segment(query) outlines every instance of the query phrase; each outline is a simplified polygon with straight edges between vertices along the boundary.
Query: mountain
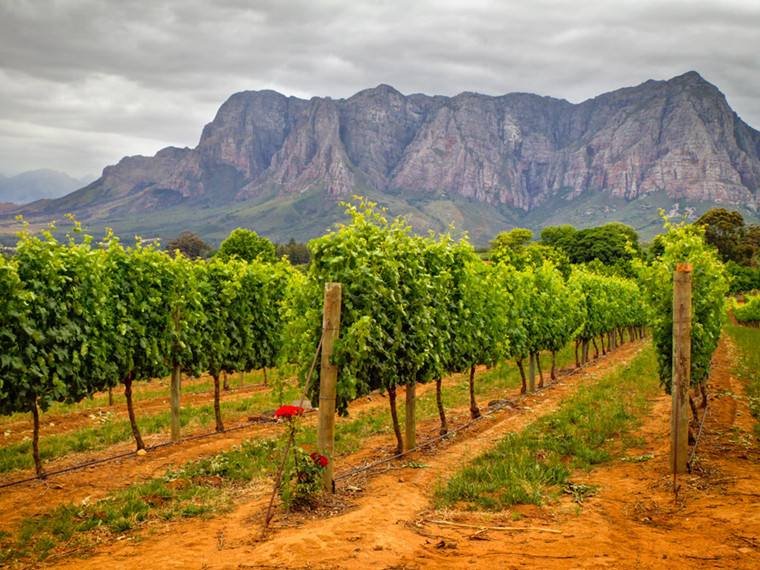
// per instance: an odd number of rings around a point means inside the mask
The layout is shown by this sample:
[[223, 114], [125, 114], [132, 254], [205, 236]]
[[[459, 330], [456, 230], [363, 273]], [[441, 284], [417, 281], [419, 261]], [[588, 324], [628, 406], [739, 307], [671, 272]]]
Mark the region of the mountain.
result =
[[12, 177], [0, 176], [0, 202], [5, 202], [19, 204], [25, 204], [42, 199], [58, 198], [75, 190], [92, 181], [94, 177], [74, 178], [63, 172], [47, 169], [39, 169], [21, 173]]
[[406, 214], [416, 228], [444, 229], [452, 222], [482, 244], [500, 230], [517, 225], [533, 227], [564, 221], [584, 225], [618, 218], [642, 229], [657, 227], [657, 208], [693, 208], [697, 212], [715, 204], [734, 206], [752, 218], [757, 210], [760, 184], [760, 133], [744, 123], [729, 106], [722, 92], [694, 71], [665, 81], [652, 80], [579, 103], [524, 93], [490, 96], [466, 92], [453, 97], [402, 94], [387, 84], [362, 91], [347, 99], [315, 98], [305, 100], [269, 91], [249, 91], [233, 94], [204, 129], [196, 149], [167, 147], [153, 157], [131, 156], [105, 168], [99, 180], [63, 198], [38, 202], [22, 209], [26, 216], [41, 221], [71, 211], [94, 227], [109, 225], [122, 232], [169, 236], [188, 228], [216, 241], [237, 225], [247, 225], [275, 239], [303, 239], [319, 234], [341, 215], [337, 203], [359, 192], [387, 205], [393, 214]]

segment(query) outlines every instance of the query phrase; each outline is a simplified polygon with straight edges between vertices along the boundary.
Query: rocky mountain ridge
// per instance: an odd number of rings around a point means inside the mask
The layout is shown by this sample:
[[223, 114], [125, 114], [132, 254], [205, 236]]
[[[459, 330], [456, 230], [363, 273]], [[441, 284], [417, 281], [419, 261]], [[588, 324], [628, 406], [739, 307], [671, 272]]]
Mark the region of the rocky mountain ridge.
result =
[[722, 93], [694, 71], [665, 81], [653, 81], [610, 92], [578, 104], [526, 93], [490, 96], [466, 92], [453, 97], [402, 94], [388, 85], [367, 89], [345, 99], [288, 97], [273, 91], [245, 91], [232, 95], [203, 130], [197, 148], [164, 148], [153, 157], [133, 156], [105, 168], [100, 179], [62, 199], [39, 202], [25, 209], [28, 216], [49, 216], [72, 211], [85, 220], [120, 219], [162, 209], [252, 205], [275, 201], [297, 202], [300, 196], [315, 196], [331, 204], [359, 192], [408, 202], [455, 199], [527, 213], [553, 202], [567, 203], [592, 193], [629, 202], [664, 192], [671, 200], [738, 205], [756, 212], [760, 186], [760, 133], [744, 123], [731, 109]]

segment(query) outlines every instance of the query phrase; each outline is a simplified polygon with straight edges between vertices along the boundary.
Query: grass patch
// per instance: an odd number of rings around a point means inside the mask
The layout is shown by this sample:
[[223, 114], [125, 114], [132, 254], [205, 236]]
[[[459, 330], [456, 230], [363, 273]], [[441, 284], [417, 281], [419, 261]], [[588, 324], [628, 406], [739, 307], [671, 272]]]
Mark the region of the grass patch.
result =
[[[131, 440], [133, 435], [128, 420], [105, 421], [96, 426], [84, 428], [64, 433], [40, 437], [40, 456], [43, 462], [59, 458], [71, 453], [100, 450], [115, 444]], [[255, 410], [274, 409], [279, 405], [278, 395], [273, 391], [255, 393], [249, 397], [220, 403], [224, 421], [229, 422], [238, 420]], [[31, 452], [31, 440], [26, 440], [0, 448], [0, 473], [33, 467]], [[180, 414], [180, 423], [183, 428], [207, 427], [213, 425], [214, 419], [213, 402], [204, 405], [182, 408]], [[143, 436], [169, 431], [171, 415], [169, 410], [151, 415], [139, 416], [139, 405], [137, 411], [137, 423]], [[285, 389], [284, 397], [286, 401], [296, 398], [298, 390], [295, 386], [290, 386]], [[44, 423], [41, 432], [44, 434]]]
[[[76, 403], [65, 403], [55, 402], [50, 406], [48, 413], [54, 416], [59, 416], [101, 408], [106, 412], [115, 409], [108, 405], [108, 397], [107, 392], [99, 392]], [[142, 401], [169, 398], [170, 380], [169, 377], [134, 383], [132, 400], [136, 403]], [[197, 379], [183, 377], [182, 394], [190, 394], [209, 393], [213, 398], [213, 379], [207, 376]], [[263, 371], [248, 371], [243, 381], [239, 373], [229, 375], [229, 384], [233, 390], [237, 388], [263, 384]], [[117, 384], [113, 389], [113, 400], [114, 406], [126, 406], [123, 384]], [[18, 412], [0, 418], [0, 426], [13, 422], [29, 419], [30, 414], [26, 412]], [[277, 372], [273, 368], [269, 373], [271, 378]]]
[[739, 354], [734, 368], [734, 372], [744, 384], [748, 399], [751, 414], [756, 420], [754, 431], [756, 437], [760, 440], [760, 348], [760, 329], [756, 328], [729, 325], [727, 329], [737, 346]]
[[658, 392], [659, 388], [656, 371], [656, 362], [653, 349], [649, 346], [627, 366], [608, 375], [594, 385], [582, 388], [576, 395], [564, 402], [556, 412], [538, 420], [519, 433], [508, 434], [491, 450], [478, 457], [446, 482], [438, 485], [435, 492], [436, 507], [457, 506], [476, 509], [500, 510], [519, 503], [541, 504], [549, 496], [555, 496], [568, 487], [572, 469], [586, 469], [610, 459], [612, 452], [607, 442], [612, 438], [617, 438], [637, 425], [640, 418], [649, 407], [648, 398]]
[[46, 514], [26, 519], [22, 522], [15, 537], [6, 534], [0, 537], [0, 565], [14, 559], [34, 558], [41, 561], [47, 558], [56, 547], [65, 544], [67, 549], [94, 544], [97, 538], [109, 538], [132, 530], [151, 520], [172, 520], [180, 518], [206, 516], [226, 510], [231, 507], [235, 489], [240, 489], [268, 473], [278, 452], [278, 443], [274, 440], [260, 440], [246, 442], [230, 450], [205, 459], [189, 463], [180, 470], [168, 470], [164, 476], [133, 485], [99, 501], [63, 505]]

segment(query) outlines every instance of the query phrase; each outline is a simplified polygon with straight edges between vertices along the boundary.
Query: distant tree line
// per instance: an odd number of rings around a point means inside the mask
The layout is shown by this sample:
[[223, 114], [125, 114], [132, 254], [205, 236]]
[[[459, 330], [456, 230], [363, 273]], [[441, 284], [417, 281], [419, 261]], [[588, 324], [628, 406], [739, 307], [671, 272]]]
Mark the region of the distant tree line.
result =
[[304, 265], [309, 263], [310, 255], [306, 244], [298, 242], [291, 238], [286, 244], [275, 244], [267, 238], [260, 236], [254, 231], [243, 228], [236, 228], [222, 242], [218, 250], [214, 251], [213, 247], [196, 234], [190, 231], [185, 231], [167, 242], [165, 249], [171, 253], [179, 252], [184, 256], [190, 259], [207, 259], [213, 257], [217, 257], [225, 261], [234, 258], [250, 262], [257, 260], [270, 263], [285, 256], [294, 265]]
[[[597, 273], [630, 277], [634, 274], [633, 261], [637, 259], [656, 259], [662, 255], [664, 248], [661, 236], [657, 236], [646, 251], [642, 246], [637, 232], [631, 227], [619, 222], [613, 222], [597, 227], [578, 229], [568, 224], [542, 228], [539, 241], [534, 241], [533, 231], [522, 227], [499, 233], [492, 242], [490, 250], [483, 254], [495, 263], [506, 261], [518, 268], [533, 266], [549, 260], [567, 277], [572, 265], [583, 265]], [[731, 280], [731, 293], [760, 290], [760, 224], [746, 224], [740, 213], [722, 208], [713, 208], [704, 213], [695, 223], [705, 228], [705, 242], [716, 249], [720, 259], [726, 264]], [[307, 265], [310, 261], [310, 253], [306, 244], [291, 239], [286, 243], [277, 244], [251, 230], [238, 227], [227, 236], [217, 251], [195, 233], [187, 231], [166, 243], [166, 250], [172, 252], [179, 251], [189, 259], [202, 259], [219, 256], [223, 261], [235, 258], [251, 262], [257, 259], [269, 263], [284, 256], [294, 265]]]

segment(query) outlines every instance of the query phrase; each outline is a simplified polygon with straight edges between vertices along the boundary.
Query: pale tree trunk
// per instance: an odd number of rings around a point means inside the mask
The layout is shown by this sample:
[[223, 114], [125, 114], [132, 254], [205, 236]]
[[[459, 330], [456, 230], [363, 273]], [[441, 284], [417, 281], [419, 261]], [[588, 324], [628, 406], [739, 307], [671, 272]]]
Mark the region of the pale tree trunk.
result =
[[551, 353], [552, 357], [551, 362], [551, 378], [552, 382], [557, 380], [556, 371], [556, 351], [552, 351]]
[[539, 374], [539, 388], [543, 388], [544, 386], [544, 379], [541, 366], [540, 357], [540, 352], [536, 352], [535, 354], [536, 364]]
[[180, 438], [180, 408], [181, 386], [181, 368], [179, 364], [174, 364], [172, 371], [170, 396], [171, 412], [171, 440], [176, 443]]
[[579, 348], [580, 342], [577, 338], [575, 341], [575, 364], [576, 368], [580, 368], [581, 365], [579, 357]]

